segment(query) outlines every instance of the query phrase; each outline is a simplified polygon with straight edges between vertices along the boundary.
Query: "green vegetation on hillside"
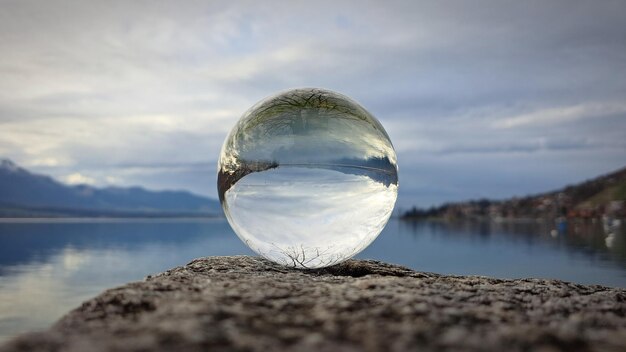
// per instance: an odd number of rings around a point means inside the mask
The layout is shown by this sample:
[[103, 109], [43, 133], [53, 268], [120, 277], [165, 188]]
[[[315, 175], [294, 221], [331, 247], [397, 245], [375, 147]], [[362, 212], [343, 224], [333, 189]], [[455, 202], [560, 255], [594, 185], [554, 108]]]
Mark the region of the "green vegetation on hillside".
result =
[[446, 204], [428, 209], [419, 209], [415, 207], [402, 215], [403, 218], [445, 218], [450, 219], [473, 218], [493, 218], [497, 219], [516, 218], [553, 218], [560, 217], [583, 218], [592, 218], [604, 216], [626, 218], [626, 167], [613, 173], [590, 180], [577, 185], [568, 186], [561, 190], [542, 194], [506, 200], [490, 200], [486, 199]]

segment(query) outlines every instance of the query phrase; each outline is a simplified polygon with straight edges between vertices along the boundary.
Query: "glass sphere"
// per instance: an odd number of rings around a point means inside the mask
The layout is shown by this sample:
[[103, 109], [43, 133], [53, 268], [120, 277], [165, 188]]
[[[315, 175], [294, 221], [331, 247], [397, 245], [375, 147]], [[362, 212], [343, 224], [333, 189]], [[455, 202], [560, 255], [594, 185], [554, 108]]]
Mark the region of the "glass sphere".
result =
[[237, 235], [255, 252], [268, 259], [281, 264], [298, 268], [317, 268], [333, 265], [350, 258], [364, 249], [379, 235], [392, 213], [397, 196], [398, 183], [396, 154], [388, 135], [379, 121], [356, 102], [345, 96], [328, 90], [307, 88], [289, 90], [262, 100], [247, 111], [232, 130], [224, 142], [218, 164], [218, 194], [227, 219]]

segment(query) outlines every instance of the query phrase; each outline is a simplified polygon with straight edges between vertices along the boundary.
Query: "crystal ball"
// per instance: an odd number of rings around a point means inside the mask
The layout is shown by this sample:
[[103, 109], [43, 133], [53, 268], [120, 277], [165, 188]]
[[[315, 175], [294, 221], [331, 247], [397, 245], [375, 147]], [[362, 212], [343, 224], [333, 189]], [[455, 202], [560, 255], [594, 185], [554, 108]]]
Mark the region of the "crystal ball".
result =
[[297, 268], [318, 268], [333, 265], [350, 258], [364, 249], [379, 235], [391, 216], [397, 197], [398, 182], [396, 153], [388, 135], [379, 121], [359, 104], [346, 96], [325, 89], [308, 88], [288, 90], [262, 100], [245, 112], [225, 140], [218, 160], [218, 192], [220, 201], [228, 221], [240, 239], [256, 253], [274, 262]]

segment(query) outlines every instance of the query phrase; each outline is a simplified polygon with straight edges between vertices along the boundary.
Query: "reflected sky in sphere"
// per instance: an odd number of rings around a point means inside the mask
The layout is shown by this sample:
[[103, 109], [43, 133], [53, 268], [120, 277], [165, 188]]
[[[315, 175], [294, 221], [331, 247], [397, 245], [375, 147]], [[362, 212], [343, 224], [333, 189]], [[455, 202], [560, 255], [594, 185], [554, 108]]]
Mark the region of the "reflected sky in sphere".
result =
[[335, 264], [351, 257], [369, 245], [383, 229], [391, 214], [397, 197], [398, 180], [396, 155], [390, 140], [380, 122], [357, 103], [344, 95], [321, 89], [293, 89], [268, 98], [258, 103], [245, 113], [224, 142], [218, 166], [218, 193], [228, 220], [237, 234], [248, 246], [261, 255], [278, 263], [299, 268], [317, 268]]

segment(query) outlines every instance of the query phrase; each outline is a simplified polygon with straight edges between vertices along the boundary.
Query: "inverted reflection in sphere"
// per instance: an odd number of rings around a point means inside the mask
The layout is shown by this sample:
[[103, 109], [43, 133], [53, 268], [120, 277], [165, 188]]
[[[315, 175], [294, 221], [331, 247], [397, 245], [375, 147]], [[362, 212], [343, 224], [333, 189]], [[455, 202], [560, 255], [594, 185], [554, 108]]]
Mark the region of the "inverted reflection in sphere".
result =
[[245, 113], [224, 141], [218, 164], [218, 193], [227, 218], [236, 233], [252, 250], [272, 261], [297, 268], [317, 268], [336, 264], [353, 256], [369, 245], [383, 229], [391, 214], [396, 200], [398, 183], [396, 157], [391, 141], [379, 121], [357, 103], [344, 95], [322, 89], [293, 89], [262, 100]]

